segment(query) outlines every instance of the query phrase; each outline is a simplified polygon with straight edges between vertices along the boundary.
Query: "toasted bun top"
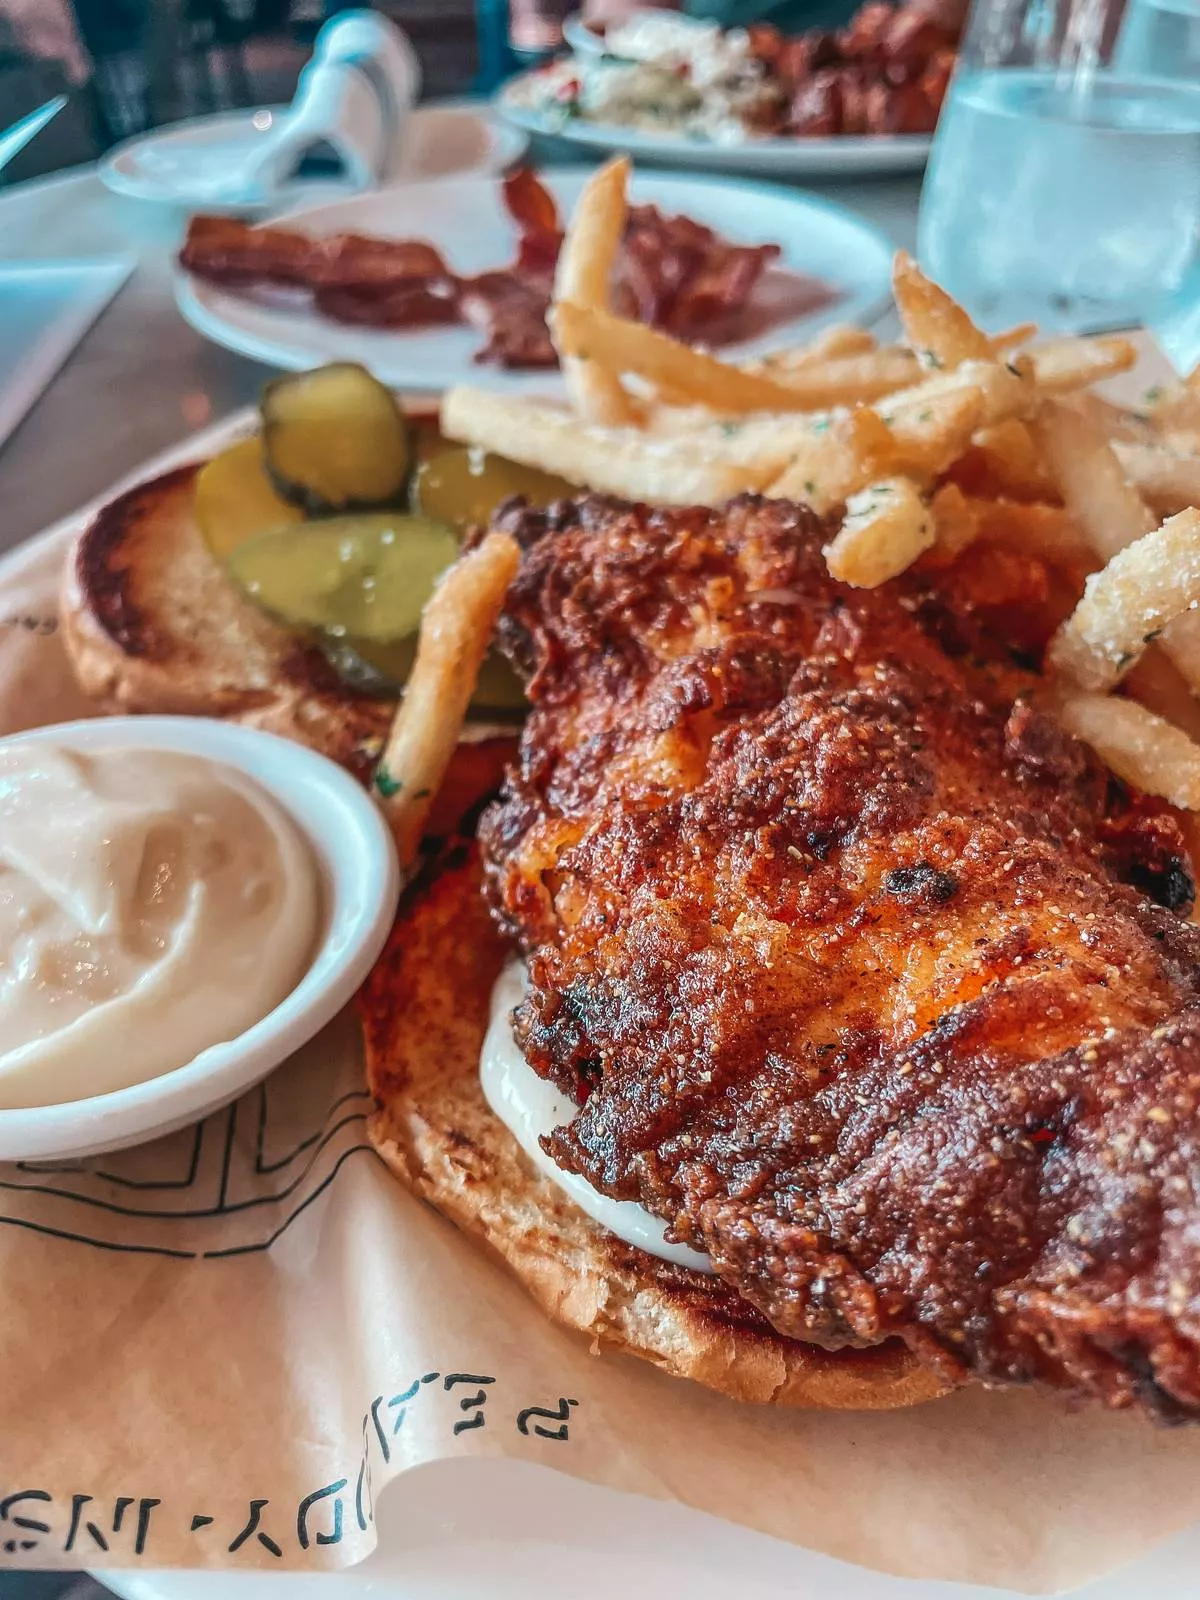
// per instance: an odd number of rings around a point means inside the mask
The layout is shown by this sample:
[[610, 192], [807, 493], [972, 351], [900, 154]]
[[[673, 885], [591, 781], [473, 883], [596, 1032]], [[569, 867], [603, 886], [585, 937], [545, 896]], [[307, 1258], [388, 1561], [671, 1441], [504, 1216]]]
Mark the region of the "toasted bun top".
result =
[[925, 1401], [943, 1390], [898, 1342], [869, 1350], [830, 1352], [784, 1337], [722, 1280], [678, 1267], [624, 1243], [580, 1210], [553, 1181], [539, 1172], [483, 1099], [478, 1070], [492, 987], [509, 953], [484, 905], [475, 850], [464, 845], [443, 856], [434, 872], [405, 898], [392, 936], [361, 995], [369, 1084], [375, 1099], [369, 1135], [391, 1169], [411, 1189], [498, 1253], [551, 1318], [737, 1399], [811, 1408], [888, 1409]]

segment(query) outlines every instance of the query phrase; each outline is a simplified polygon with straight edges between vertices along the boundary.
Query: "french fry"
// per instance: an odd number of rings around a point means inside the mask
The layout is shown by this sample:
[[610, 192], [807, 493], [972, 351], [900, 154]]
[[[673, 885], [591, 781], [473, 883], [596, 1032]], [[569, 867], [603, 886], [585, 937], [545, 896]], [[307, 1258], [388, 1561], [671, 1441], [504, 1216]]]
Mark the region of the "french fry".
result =
[[684, 447], [702, 456], [740, 469], [757, 483], [769, 483], [800, 455], [813, 452], [819, 468], [822, 457], [822, 438], [839, 419], [833, 413], [805, 414], [752, 413], [717, 421], [707, 418], [703, 425], [691, 427], [682, 437]]
[[[606, 310], [610, 303], [610, 284], [627, 216], [626, 188], [631, 164], [626, 156], [610, 160], [589, 179], [577, 201], [559, 252], [554, 285], [554, 301], [569, 301], [583, 307]], [[636, 409], [618, 377], [601, 363], [581, 361], [560, 351], [564, 383], [573, 405], [584, 420], [609, 425], [622, 425], [636, 420]], [[550, 320], [552, 335], [557, 327], [552, 313]]]
[[976, 386], [965, 386], [931, 394], [925, 400], [900, 403], [893, 397], [875, 407], [892, 435], [894, 458], [903, 470], [916, 475], [930, 477], [945, 471], [966, 448], [987, 411], [986, 395]]
[[1200, 456], [1200, 420], [1194, 428], [1178, 425], [1167, 425], [1158, 435], [1158, 439], [1165, 448], [1181, 455]]
[[968, 390], [976, 392], [982, 401], [978, 428], [991, 427], [1029, 412], [1036, 401], [1027, 383], [1008, 366], [989, 360], [962, 362], [952, 371], [934, 373], [913, 386], [894, 391], [877, 407], [885, 418], [902, 410], [919, 411], [931, 403]]
[[1087, 579], [1083, 598], [1052, 640], [1047, 653], [1047, 667], [1086, 690], [1098, 692], [1113, 687], [1144, 650], [1175, 620], [1200, 603], [1200, 512], [1189, 511], [1172, 518], [1114, 555], [1102, 570]]
[[874, 588], [902, 572], [934, 543], [934, 524], [917, 484], [902, 475], [873, 483], [847, 499], [845, 516], [836, 538], [823, 550], [832, 577], [857, 587]]
[[1057, 706], [1059, 720], [1067, 730], [1092, 747], [1117, 776], [1147, 793], [1157, 795], [1188, 811], [1200, 810], [1200, 747], [1178, 728], [1128, 698], [1090, 693], [1066, 695]]
[[[915, 375], [919, 370], [915, 355], [905, 346], [895, 344], [880, 346], [876, 338], [866, 330], [849, 325], [835, 325], [825, 330], [806, 345], [771, 353], [760, 361], [747, 364], [748, 370], [765, 370], [775, 373], [810, 366], [826, 360], [874, 352], [890, 360], [902, 355]], [[987, 337], [993, 359], [998, 357], [1036, 336], [1038, 330], [1036, 323], [1026, 322]]]
[[862, 407], [831, 419], [828, 426], [799, 440], [788, 466], [770, 485], [767, 491], [772, 497], [804, 502], [823, 515], [875, 481], [895, 471], [895, 442], [892, 432], [873, 409]]
[[999, 356], [1012, 349], [1026, 343], [1038, 333], [1037, 323], [1025, 322], [1014, 326], [999, 333], [987, 336], [993, 355]]
[[407, 869], [414, 864], [431, 804], [449, 766], [498, 616], [520, 560], [519, 547], [509, 535], [491, 531], [477, 548], [460, 557], [445, 574], [424, 608], [413, 669], [376, 772], [375, 783], [394, 834], [402, 866]]
[[817, 410], [844, 404], [870, 402], [912, 384], [920, 375], [911, 352], [897, 348], [888, 348], [812, 362], [783, 370], [770, 368], [771, 376], [801, 400], [805, 410]]
[[962, 308], [943, 290], [929, 279], [905, 251], [896, 254], [893, 269], [893, 293], [907, 340], [922, 367], [950, 371], [966, 361], [989, 361], [994, 358], [990, 342]]
[[1147, 392], [1146, 403], [1148, 417], [1153, 427], [1169, 446], [1200, 453], [1200, 366], [1197, 366], [1187, 378], [1156, 387]]
[[923, 403], [891, 409], [891, 404], [860, 408], [840, 416], [796, 439], [796, 449], [786, 469], [771, 483], [768, 492], [775, 497], [803, 501], [824, 514], [872, 483], [899, 473], [926, 480], [941, 472], [967, 444], [984, 408], [980, 394], [973, 389], [962, 388], [931, 397]]
[[1132, 666], [1122, 682], [1123, 691], [1151, 711], [1179, 728], [1193, 740], [1200, 743], [1200, 701], [1193, 694], [1183, 676], [1157, 645], [1150, 645]]
[[[840, 446], [846, 442], [845, 415], [837, 409], [810, 414], [746, 413], [719, 421], [693, 406], [656, 410], [646, 422], [650, 435], [683, 439], [706, 455], [742, 466], [766, 483], [794, 462], [796, 470], [787, 474], [787, 487], [772, 490], [802, 498], [803, 485], [810, 479], [825, 480], [830, 488], [822, 500], [831, 505], [839, 501], [835, 489], [849, 483], [848, 493], [891, 471], [902, 470], [926, 477], [944, 470], [967, 445], [982, 419], [1028, 400], [1021, 385], [1010, 374], [990, 363], [961, 368], [959, 373], [900, 392], [859, 410], [873, 413], [856, 424], [863, 447], [867, 428], [874, 442], [866, 467], [849, 473], [841, 469]], [[892, 436], [886, 450], [877, 419]]]
[[1058, 486], [1028, 428], [1014, 416], [979, 429], [973, 438], [972, 447], [954, 469], [956, 478], [968, 492], [985, 493], [1019, 500], [1050, 501], [1059, 495]]
[[580, 487], [660, 504], [717, 506], [744, 490], [765, 488], [770, 475], [761, 469], [709, 457], [675, 437], [654, 437], [634, 427], [604, 428], [580, 423], [571, 413], [551, 404], [462, 387], [448, 391], [442, 401], [441, 428], [446, 437], [472, 444], [523, 464], [554, 472]]
[[[749, 413], [719, 420], [702, 407], [657, 407], [646, 417], [645, 436], [658, 441], [669, 440], [695, 454], [739, 468], [758, 484], [770, 483], [802, 456], [819, 473], [830, 460], [833, 441], [823, 438], [833, 427], [843, 431], [849, 412], [793, 413]], [[875, 413], [864, 420], [875, 442], [886, 445], [888, 461], [894, 454], [894, 446]]]
[[1125, 338], [1105, 336], [1090, 338], [1066, 338], [1031, 347], [1026, 354], [1032, 366], [1032, 378], [1037, 387], [1048, 394], [1060, 394], [1083, 388], [1128, 370], [1136, 364], [1137, 351], [1132, 342]]
[[1164, 448], [1112, 439], [1112, 448], [1127, 478], [1159, 515], [1170, 515], [1187, 508], [1200, 506], [1200, 455], [1184, 455]]
[[1105, 561], [1152, 529], [1155, 521], [1125, 474], [1109, 442], [1090, 420], [1061, 402], [1045, 402], [1032, 423], [1032, 433], [1043, 452], [1068, 507], [1098, 555]]
[[944, 483], [932, 495], [929, 508], [933, 526], [934, 537], [933, 546], [939, 564], [948, 564], [980, 536], [981, 522], [977, 507], [955, 483]]
[[[1155, 527], [1154, 517], [1128, 480], [1111, 445], [1091, 420], [1063, 402], [1046, 401], [1033, 428], [1059, 481], [1065, 503], [1100, 556], [1105, 561]], [[1190, 685], [1200, 689], [1200, 613], [1187, 613], [1170, 622], [1163, 631], [1162, 648]]]
[[668, 391], [673, 400], [685, 396], [727, 414], [773, 409], [781, 412], [812, 410], [807, 396], [777, 380], [723, 362], [642, 324], [563, 301], [552, 312], [554, 331], [560, 350], [581, 363], [597, 362], [614, 374], [634, 373], [655, 387]]
[[1149, 419], [1143, 414], [1112, 402], [1093, 392], [1085, 390], [1071, 393], [1070, 406], [1089, 419], [1112, 442], [1134, 443], [1162, 447], [1164, 442], [1156, 433]]
[[878, 342], [870, 332], [852, 325], [836, 324], [824, 330], [807, 344], [771, 353], [760, 361], [746, 364], [747, 370], [768, 372], [774, 375], [826, 360], [861, 354], [875, 350]]

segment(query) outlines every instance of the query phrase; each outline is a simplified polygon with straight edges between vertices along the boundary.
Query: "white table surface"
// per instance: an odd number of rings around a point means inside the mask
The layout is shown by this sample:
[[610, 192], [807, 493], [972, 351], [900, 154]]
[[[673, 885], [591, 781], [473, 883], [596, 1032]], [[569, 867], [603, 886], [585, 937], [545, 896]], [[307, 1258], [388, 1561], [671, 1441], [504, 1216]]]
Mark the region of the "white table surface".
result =
[[[174, 305], [170, 285], [171, 263], [186, 225], [184, 212], [109, 193], [89, 166], [59, 176], [0, 190], [0, 261], [125, 254], [138, 258], [135, 272], [0, 453], [0, 551], [8, 549], [74, 509], [148, 457], [210, 421], [256, 398], [271, 369], [210, 344], [185, 324]], [[856, 210], [907, 249], [914, 243], [919, 179], [901, 178], [826, 185], [813, 191]]]

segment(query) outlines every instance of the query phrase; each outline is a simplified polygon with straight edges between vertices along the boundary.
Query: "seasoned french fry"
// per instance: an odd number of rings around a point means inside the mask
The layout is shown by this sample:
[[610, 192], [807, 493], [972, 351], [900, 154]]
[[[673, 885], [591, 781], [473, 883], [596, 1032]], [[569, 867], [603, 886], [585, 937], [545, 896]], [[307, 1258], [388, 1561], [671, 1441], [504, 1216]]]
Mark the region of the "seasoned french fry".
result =
[[877, 407], [885, 418], [902, 410], [919, 411], [934, 401], [968, 390], [976, 392], [982, 401], [978, 428], [992, 427], [1014, 417], [1028, 414], [1036, 400], [1026, 382], [1008, 366], [989, 360], [962, 362], [952, 371], [936, 373], [911, 387], [895, 390]]
[[1200, 810], [1200, 747], [1179, 729], [1128, 698], [1082, 692], [1064, 697], [1058, 705], [1058, 717], [1067, 730], [1092, 747], [1116, 775], [1147, 793], [1157, 795], [1188, 811]]
[[1101, 571], [1088, 578], [1083, 598], [1052, 640], [1047, 655], [1048, 667], [1089, 692], [1112, 688], [1143, 651], [1170, 623], [1200, 603], [1200, 512], [1189, 511], [1172, 518], [1114, 555]]
[[522, 399], [464, 387], [448, 391], [442, 401], [441, 428], [446, 437], [475, 445], [521, 463], [556, 473], [578, 486], [660, 504], [717, 506], [743, 490], [765, 488], [771, 473], [760, 468], [732, 463], [704, 454], [677, 437], [655, 437], [635, 428], [604, 428], [580, 423], [571, 413], [549, 403]]
[[774, 375], [825, 360], [860, 354], [877, 349], [877, 340], [869, 331], [851, 325], [837, 324], [824, 330], [807, 344], [771, 353], [760, 361], [746, 364], [747, 370], [768, 372]]
[[1105, 336], [1090, 338], [1066, 338], [1031, 347], [1026, 353], [1031, 364], [1033, 381], [1046, 394], [1060, 394], [1083, 388], [1130, 369], [1137, 363], [1136, 347], [1126, 338]]
[[[821, 439], [835, 424], [843, 424], [848, 412], [794, 413], [749, 413], [717, 420], [705, 408], [690, 407], [655, 408], [648, 416], [645, 429], [647, 437], [661, 441], [670, 440], [695, 454], [742, 469], [757, 482], [770, 483], [801, 455], [813, 462], [818, 471], [828, 458], [829, 441]], [[888, 443], [889, 458], [894, 451], [875, 415], [867, 419], [874, 438]]]
[[769, 486], [772, 495], [806, 502], [822, 513], [830, 510], [873, 482], [900, 473], [926, 481], [944, 470], [966, 445], [982, 414], [983, 402], [978, 390], [962, 388], [930, 397], [921, 403], [891, 409], [891, 402], [874, 407], [859, 407], [795, 438], [795, 449], [789, 464]]
[[784, 370], [771, 368], [771, 376], [801, 399], [805, 410], [818, 410], [842, 404], [870, 402], [911, 384], [920, 376], [912, 353], [895, 347], [811, 362]]
[[822, 514], [847, 501], [855, 493], [895, 470], [896, 450], [894, 435], [873, 409], [862, 407], [830, 420], [828, 427], [801, 438], [787, 468], [771, 483], [768, 491], [773, 497], [804, 502]]
[[1112, 442], [1134, 443], [1163, 448], [1164, 442], [1145, 415], [1110, 401], [1096, 393], [1085, 390], [1071, 393], [1070, 406], [1089, 419]]
[[945, 483], [938, 488], [931, 498], [929, 507], [934, 533], [934, 546], [939, 564], [951, 562], [978, 538], [981, 530], [981, 520], [975, 505], [954, 483]]
[[987, 409], [986, 397], [977, 387], [965, 386], [930, 395], [923, 401], [897, 404], [895, 396], [875, 408], [891, 432], [895, 460], [902, 469], [918, 476], [932, 476], [945, 471], [968, 446]]
[[934, 542], [934, 525], [928, 508], [923, 502], [918, 485], [906, 477], [895, 477], [871, 484], [847, 500], [846, 513], [839, 531], [824, 552], [830, 572], [837, 580], [862, 588], [873, 588], [904, 571]]
[[[1156, 526], [1154, 518], [1125, 475], [1114, 449], [1092, 420], [1063, 402], [1045, 402], [1033, 427], [1059, 482], [1065, 502], [1098, 554], [1106, 560]], [[1163, 629], [1162, 648], [1190, 685], [1200, 688], [1200, 613], [1191, 612], [1177, 617]]]
[[1021, 500], [1046, 501], [1055, 498], [1059, 493], [1056, 480], [1050, 472], [1027, 426], [1014, 416], [978, 430], [973, 439], [972, 448], [956, 468], [956, 475], [963, 476], [968, 489]]
[[633, 373], [676, 398], [684, 396], [728, 414], [770, 409], [797, 412], [811, 409], [807, 396], [775, 379], [745, 371], [692, 348], [648, 326], [564, 301], [556, 305], [552, 313], [555, 336], [560, 350], [581, 362], [599, 362], [612, 373]]
[[1183, 676], [1158, 646], [1150, 645], [1132, 666], [1123, 681], [1123, 690], [1151, 711], [1179, 728], [1195, 741], [1200, 742], [1200, 701], [1193, 694]]
[[768, 483], [784, 470], [797, 456], [809, 452], [815, 444], [818, 460], [821, 452], [821, 440], [838, 419], [832, 414], [803, 414], [751, 413], [715, 422], [709, 418], [702, 427], [694, 427], [684, 435], [684, 446], [707, 459], [720, 461], [743, 470], [757, 482]]
[[1200, 506], [1200, 455], [1185, 455], [1163, 448], [1113, 439], [1112, 448], [1128, 479], [1159, 515], [1169, 515], [1187, 508]]
[[893, 293], [907, 340], [923, 368], [952, 370], [965, 361], [989, 361], [993, 359], [992, 345], [966, 313], [947, 293], [929, 279], [905, 251], [896, 254], [893, 269]]
[[1047, 402], [1040, 408], [1031, 428], [1059, 485], [1064, 500], [1098, 555], [1105, 561], [1154, 527], [1154, 519], [1128, 480], [1110, 444], [1090, 420], [1063, 403]]
[[[626, 187], [631, 164], [627, 157], [617, 157], [599, 169], [587, 182], [576, 203], [559, 253], [554, 286], [554, 302], [567, 301], [585, 307], [606, 311], [610, 303], [610, 284], [627, 215]], [[636, 409], [617, 375], [600, 363], [583, 361], [560, 351], [564, 382], [573, 405], [584, 420], [609, 425], [628, 424], [636, 419]], [[554, 335], [556, 323], [552, 313], [549, 324]]]
[[993, 355], [1001, 355], [1007, 351], [1026, 343], [1038, 333], [1037, 323], [1025, 322], [987, 337]]
[[[1092, 420], [1065, 403], [1047, 402], [1040, 411], [1033, 430], [1058, 480], [1066, 504], [1096, 552], [1105, 561], [1155, 527], [1154, 518], [1125, 475], [1111, 445]], [[1162, 648], [1190, 685], [1200, 686], [1200, 614], [1190, 613], [1178, 617], [1163, 630]]]
[[402, 866], [409, 869], [415, 861], [429, 810], [453, 755], [482, 662], [506, 594], [519, 565], [520, 551], [510, 535], [491, 531], [477, 548], [459, 558], [441, 580], [423, 611], [415, 662], [376, 773], [375, 783], [395, 836]]
[[1200, 452], [1200, 365], [1187, 378], [1153, 388], [1146, 395], [1147, 414], [1153, 427], [1171, 447]]
[[[911, 350], [894, 347], [784, 365], [768, 360], [743, 367], [741, 372], [769, 380], [789, 391], [791, 411], [826, 411], [841, 405], [861, 405], [914, 385], [921, 374]], [[701, 370], [694, 368], [683, 383], [663, 376], [654, 376], [654, 390], [670, 405], [694, 405], [698, 399]], [[745, 410], [726, 402], [726, 389], [708, 389], [709, 404], [721, 411]], [[781, 410], [778, 400], [773, 401], [774, 409]], [[762, 401], [753, 410], [763, 409]]]

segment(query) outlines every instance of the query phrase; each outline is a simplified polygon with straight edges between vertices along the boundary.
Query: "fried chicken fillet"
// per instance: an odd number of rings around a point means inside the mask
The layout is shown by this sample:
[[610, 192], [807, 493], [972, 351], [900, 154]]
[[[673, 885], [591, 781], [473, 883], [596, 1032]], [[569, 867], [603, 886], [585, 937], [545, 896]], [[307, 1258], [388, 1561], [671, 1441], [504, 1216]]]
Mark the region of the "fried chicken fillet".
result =
[[[835, 1349], [897, 1337], [950, 1379], [1039, 1385], [1172, 1419], [1200, 1418], [1200, 930], [1188, 923], [1193, 869], [1175, 816], [1123, 789], [1031, 702], [1037, 678], [1013, 662], [1013, 617], [1034, 618], [1045, 595], [1043, 569], [982, 550], [946, 574], [911, 574], [869, 593], [834, 583], [820, 553], [827, 531], [806, 509], [747, 497], [720, 511], [656, 511], [593, 498], [540, 513], [515, 509], [500, 517], [525, 548], [501, 632], [533, 699], [518, 766], [480, 826], [491, 906], [528, 957], [532, 987], [514, 1025], [531, 1067], [579, 1099], [579, 1116], [545, 1141], [556, 1162], [611, 1196], [645, 1203], [783, 1334]], [[1011, 613], [985, 609], [981, 587]]]

